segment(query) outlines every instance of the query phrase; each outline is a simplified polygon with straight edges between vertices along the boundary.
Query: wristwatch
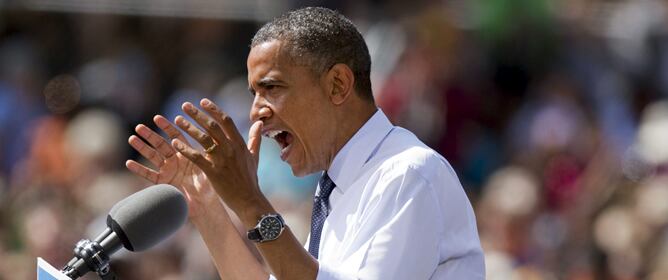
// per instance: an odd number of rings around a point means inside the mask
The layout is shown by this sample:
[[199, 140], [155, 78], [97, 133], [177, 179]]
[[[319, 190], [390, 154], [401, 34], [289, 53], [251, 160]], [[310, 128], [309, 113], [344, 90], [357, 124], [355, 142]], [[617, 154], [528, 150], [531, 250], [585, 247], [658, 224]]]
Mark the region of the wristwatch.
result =
[[278, 214], [264, 214], [260, 219], [257, 225], [252, 229], [247, 232], [247, 238], [252, 241], [258, 242], [262, 242], [271, 241], [277, 239], [280, 235], [284, 229], [285, 225], [283, 218]]

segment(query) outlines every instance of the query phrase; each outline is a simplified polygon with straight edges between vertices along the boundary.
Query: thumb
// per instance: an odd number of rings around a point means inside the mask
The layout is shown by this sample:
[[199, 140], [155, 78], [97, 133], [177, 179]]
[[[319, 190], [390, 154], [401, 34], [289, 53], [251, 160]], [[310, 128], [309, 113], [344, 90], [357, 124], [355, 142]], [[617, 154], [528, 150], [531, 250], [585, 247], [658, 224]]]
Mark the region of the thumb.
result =
[[249, 131], [249, 135], [248, 140], [247, 147], [257, 164], [259, 160], [259, 154], [261, 142], [262, 136], [261, 138], [261, 133], [263, 125], [263, 121], [255, 121], [252, 125]]

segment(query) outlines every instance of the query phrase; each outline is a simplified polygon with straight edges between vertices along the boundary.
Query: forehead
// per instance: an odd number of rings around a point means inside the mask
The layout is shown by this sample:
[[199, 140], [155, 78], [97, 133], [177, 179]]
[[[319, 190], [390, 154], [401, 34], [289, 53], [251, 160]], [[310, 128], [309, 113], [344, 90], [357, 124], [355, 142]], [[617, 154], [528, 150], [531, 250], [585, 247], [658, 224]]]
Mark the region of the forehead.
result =
[[283, 72], [289, 71], [293, 64], [286, 53], [284, 43], [278, 40], [274, 40], [259, 44], [253, 47], [250, 52], [247, 61], [248, 75], [249, 83], [263, 78], [269, 76], [277, 75]]
[[265, 42], [261, 43], [253, 47], [250, 51], [247, 62], [249, 68], [259, 63], [268, 62], [268, 61], [275, 62], [279, 62], [280, 60], [284, 60], [284, 56], [285, 47], [283, 42], [278, 40], [272, 40]]
[[[273, 40], [256, 45], [251, 49], [247, 61], [249, 87], [252, 87], [262, 80], [279, 80], [287, 82], [304, 79], [317, 80], [318, 73], [315, 73], [304, 58], [302, 54], [296, 54], [290, 48], [284, 41], [277, 40]], [[301, 58], [295, 58], [294, 55], [299, 55]]]

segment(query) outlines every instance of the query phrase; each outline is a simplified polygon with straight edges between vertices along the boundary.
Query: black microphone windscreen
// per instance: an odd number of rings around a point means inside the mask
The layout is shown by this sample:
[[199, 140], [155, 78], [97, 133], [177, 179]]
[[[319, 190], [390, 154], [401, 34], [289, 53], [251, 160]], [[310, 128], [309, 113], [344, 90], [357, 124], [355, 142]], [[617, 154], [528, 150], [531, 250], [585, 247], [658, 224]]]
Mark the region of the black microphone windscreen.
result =
[[131, 251], [142, 251], [151, 247], [173, 234], [179, 228], [184, 224], [187, 218], [187, 204], [183, 195], [180, 191], [173, 186], [165, 184], [160, 184], [149, 187], [131, 195], [115, 204], [110, 211], [107, 220], [107, 224], [119, 237], [125, 248]]

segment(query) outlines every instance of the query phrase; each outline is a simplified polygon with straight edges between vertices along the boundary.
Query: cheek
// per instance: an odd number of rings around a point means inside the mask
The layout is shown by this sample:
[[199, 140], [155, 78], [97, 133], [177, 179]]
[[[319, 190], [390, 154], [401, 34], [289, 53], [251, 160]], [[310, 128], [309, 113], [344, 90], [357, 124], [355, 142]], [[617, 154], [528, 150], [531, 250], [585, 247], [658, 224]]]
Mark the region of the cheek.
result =
[[333, 132], [330, 126], [323, 124], [323, 119], [319, 112], [315, 112], [314, 114], [308, 116], [308, 118], [303, 122], [300, 140], [302, 144], [306, 158], [315, 161], [319, 161], [326, 153], [327, 147], [331, 146], [332, 142], [331, 140]]
[[324, 93], [318, 88], [311, 87], [303, 91], [287, 94], [285, 98], [275, 101], [276, 112], [281, 118], [295, 134], [296, 140], [300, 142], [308, 157], [312, 157], [316, 156], [314, 152], [318, 151], [325, 141], [323, 141], [326, 137], [330, 136], [332, 132], [326, 125], [327, 113], [325, 101], [323, 97]]

